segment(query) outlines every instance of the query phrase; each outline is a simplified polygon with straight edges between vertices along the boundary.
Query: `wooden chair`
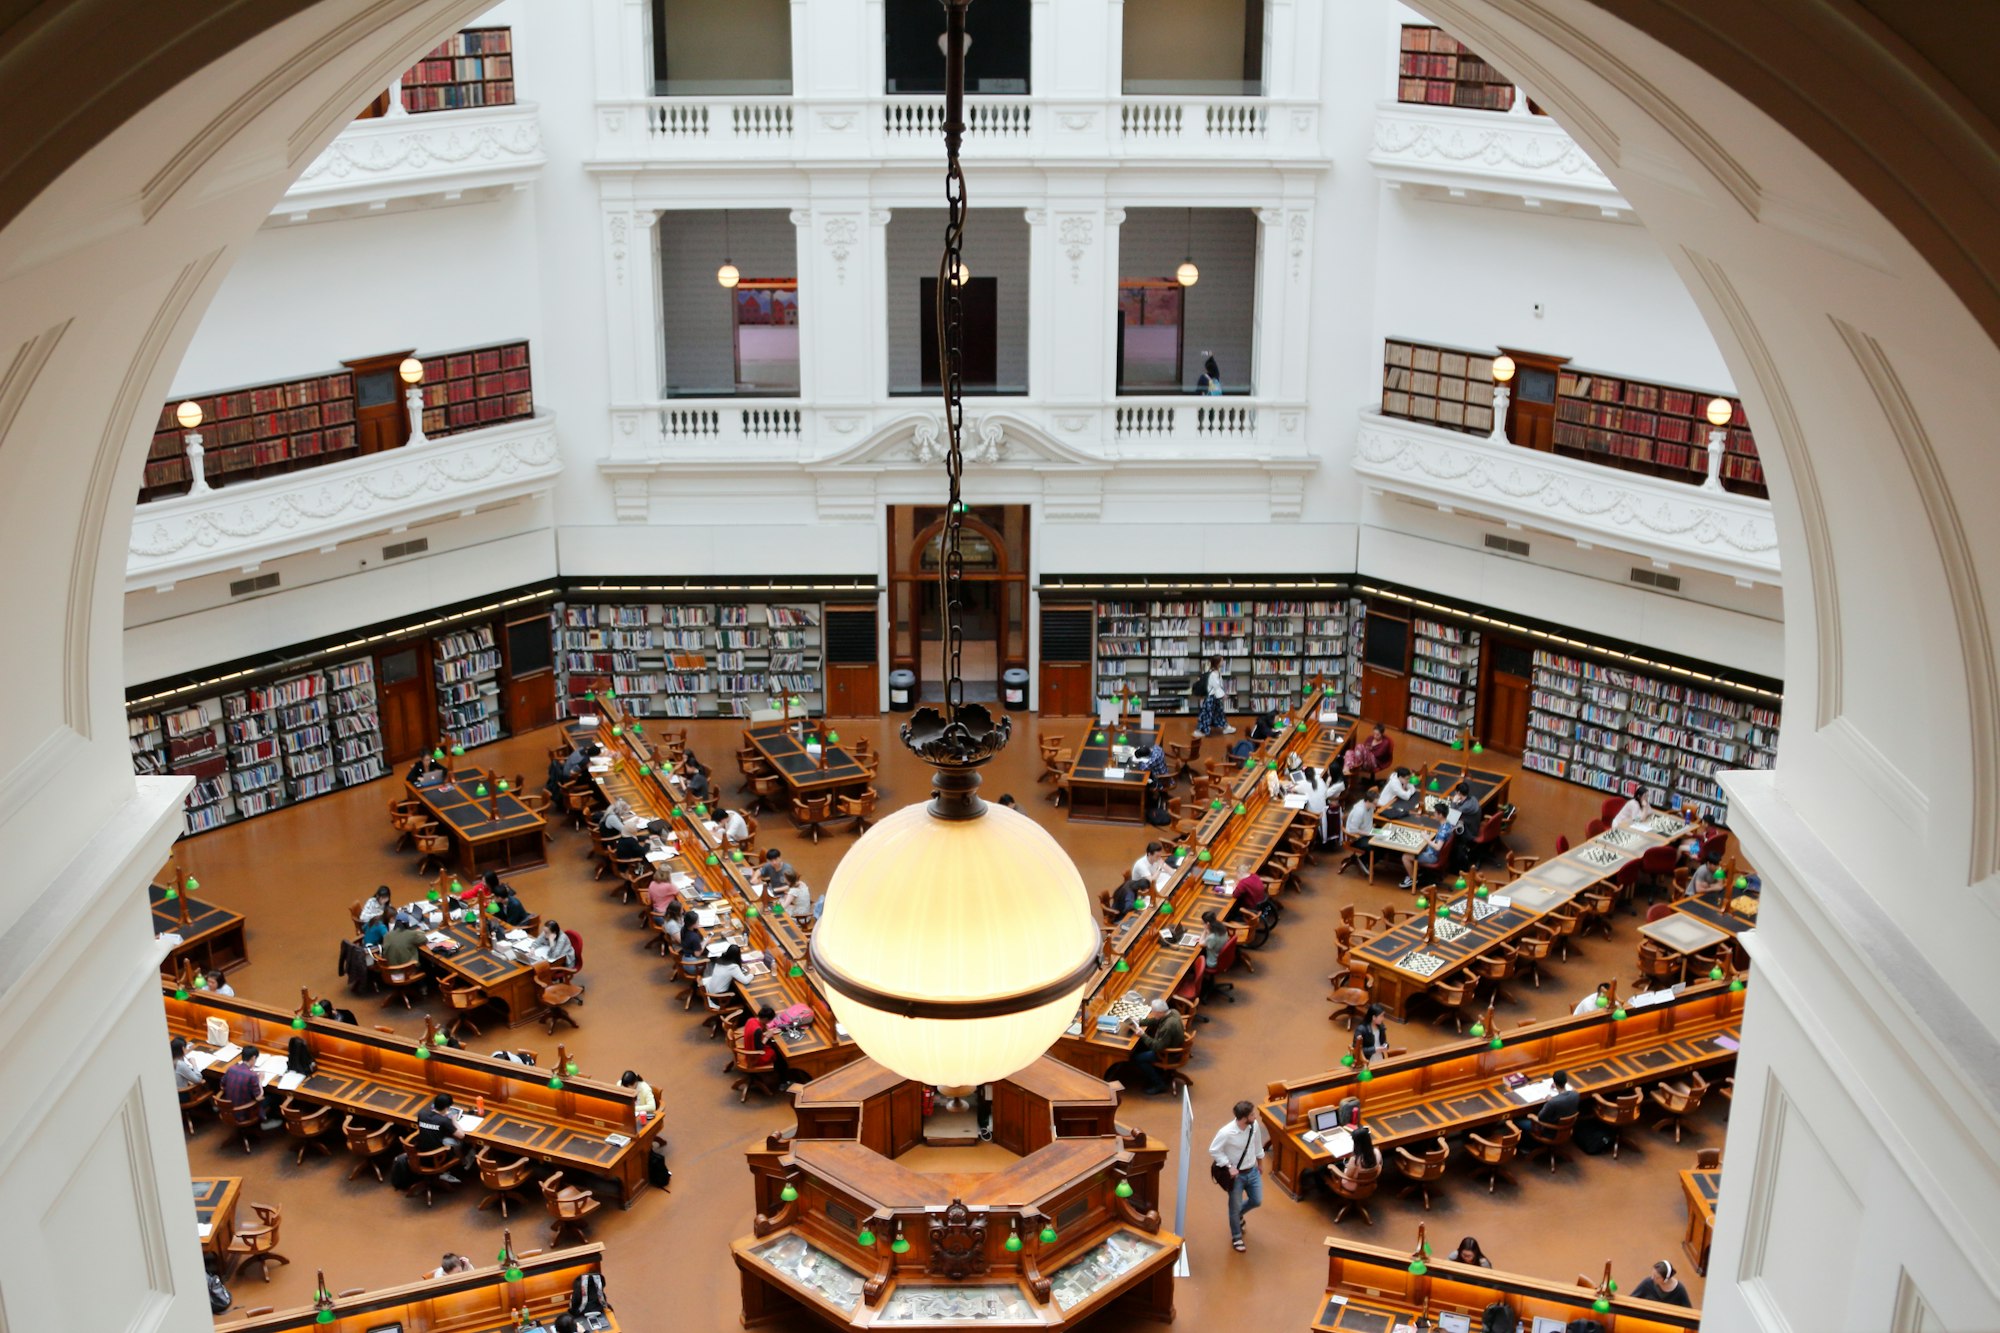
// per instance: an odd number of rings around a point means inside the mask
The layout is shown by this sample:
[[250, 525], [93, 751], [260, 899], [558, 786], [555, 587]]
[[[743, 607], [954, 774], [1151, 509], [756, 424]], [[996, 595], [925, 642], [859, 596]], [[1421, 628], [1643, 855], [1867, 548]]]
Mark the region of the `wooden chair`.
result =
[[1186, 1028], [1183, 1044], [1161, 1051], [1154, 1062], [1154, 1069], [1166, 1078], [1169, 1092], [1179, 1092], [1183, 1086], [1191, 1089], [1194, 1085], [1191, 1077], [1184, 1070], [1190, 1059], [1197, 1034], [1194, 1028]]
[[452, 1188], [457, 1182], [457, 1177], [446, 1181], [445, 1176], [459, 1165], [458, 1149], [443, 1145], [426, 1151], [417, 1149], [418, 1135], [414, 1132], [402, 1141], [408, 1167], [416, 1179], [404, 1190], [405, 1197], [413, 1197], [421, 1191], [428, 1207], [432, 1206], [434, 1195], [438, 1190]]
[[1063, 776], [1074, 759], [1073, 753], [1064, 747], [1064, 736], [1041, 736], [1038, 742], [1044, 771], [1037, 777], [1037, 782], [1048, 781]]
[[1578, 895], [1586, 909], [1582, 917], [1579, 930], [1586, 931], [1595, 929], [1608, 940], [1612, 936], [1611, 916], [1616, 904], [1617, 899], [1615, 890], [1601, 888]]
[[1430, 1209], [1430, 1186], [1444, 1175], [1449, 1155], [1449, 1145], [1441, 1135], [1434, 1141], [1435, 1146], [1417, 1155], [1402, 1146], [1396, 1147], [1394, 1161], [1406, 1182], [1399, 1192], [1399, 1197], [1405, 1197], [1412, 1192], [1420, 1193], [1425, 1211]]
[[1537, 990], [1541, 988], [1542, 968], [1555, 944], [1555, 936], [1545, 931], [1532, 929], [1521, 935], [1514, 957], [1514, 971], [1516, 976], [1527, 975]]
[[705, 969], [705, 963], [697, 962], [691, 966], [677, 949], [670, 952], [672, 970], [669, 985], [685, 984], [686, 989], [682, 996], [684, 1010], [691, 1009], [694, 999], [700, 992], [700, 981]]
[[731, 1033], [732, 1058], [729, 1071], [736, 1075], [730, 1087], [739, 1092], [739, 1102], [746, 1102], [752, 1091], [776, 1098], [781, 1092], [776, 1069], [773, 1064], [760, 1063], [769, 1056], [753, 1046], [744, 1045]]
[[382, 1163], [395, 1149], [395, 1128], [392, 1124], [358, 1121], [351, 1113], [343, 1118], [342, 1131], [347, 1151], [358, 1160], [348, 1175], [349, 1180], [357, 1179], [364, 1171], [372, 1170], [378, 1181], [384, 1180]]
[[592, 1192], [562, 1185], [562, 1172], [557, 1172], [541, 1181], [540, 1188], [552, 1222], [550, 1247], [560, 1248], [565, 1234], [574, 1233], [576, 1245], [588, 1243], [587, 1229], [591, 1218], [601, 1205]]
[[257, 1264], [261, 1276], [266, 1283], [270, 1281], [268, 1269], [271, 1262], [289, 1265], [289, 1260], [276, 1249], [280, 1241], [281, 1206], [253, 1203], [249, 1206], [258, 1219], [255, 1225], [239, 1228], [229, 1242], [225, 1254], [228, 1270], [226, 1280], [233, 1280], [252, 1264]]
[[1568, 948], [1569, 940], [1577, 934], [1582, 922], [1583, 910], [1579, 904], [1571, 903], [1551, 910], [1544, 918], [1545, 926], [1553, 932], [1557, 949], [1562, 960], [1566, 962], [1569, 956]]
[[1473, 997], [1476, 981], [1471, 978], [1459, 981], [1434, 983], [1424, 995], [1439, 1010], [1433, 1019], [1433, 1026], [1439, 1026], [1446, 1022], [1452, 1022], [1455, 1032], [1462, 1034], [1467, 1021], [1476, 1021], [1483, 1010], [1476, 1006]]
[[1501, 1122], [1490, 1139], [1476, 1132], [1468, 1135], [1465, 1149], [1475, 1164], [1473, 1171], [1475, 1179], [1486, 1179], [1490, 1195], [1496, 1191], [1498, 1182], [1504, 1179], [1511, 1185], [1516, 1183], [1512, 1173], [1505, 1168], [1516, 1158], [1522, 1132], [1512, 1124]]
[[791, 805], [790, 814], [794, 825], [809, 836], [816, 845], [820, 838], [822, 824], [832, 817], [832, 797], [823, 795], [808, 799], [794, 799]]
[[[698, 990], [707, 1011], [702, 1024], [714, 1040], [733, 1041], [734, 1030], [745, 1020], [741, 1006], [732, 1002], [729, 996], [713, 995], [704, 988]], [[733, 1070], [733, 1064], [727, 1068]]]
[[838, 817], [854, 819], [853, 830], [856, 834], [864, 832], [872, 825], [878, 799], [877, 789], [871, 786], [859, 793], [839, 795], [834, 802]]
[[872, 740], [864, 736], [857, 738], [846, 746], [849, 753], [857, 762], [865, 764], [875, 758], [875, 753]]
[[580, 778], [574, 783], [563, 787], [563, 802], [565, 811], [572, 828], [583, 829], [587, 827], [589, 816], [600, 802], [596, 787], [586, 778]]
[[334, 1113], [331, 1107], [321, 1106], [308, 1110], [295, 1104], [294, 1099], [287, 1096], [279, 1108], [286, 1135], [296, 1144], [295, 1165], [301, 1165], [307, 1152], [313, 1150], [330, 1157], [331, 1151], [329, 1142], [335, 1127]]
[[1344, 855], [1335, 873], [1340, 874], [1357, 865], [1361, 867], [1367, 875], [1369, 883], [1374, 884], [1375, 868], [1375, 855], [1370, 835], [1354, 835], [1343, 833], [1340, 848]]
[[430, 818], [422, 802], [414, 798], [397, 798], [389, 802], [389, 817], [392, 828], [398, 835], [392, 850], [398, 852], [405, 850], [411, 845], [417, 829], [430, 822]]
[[462, 1031], [469, 1028], [475, 1037], [481, 1035], [481, 1028], [470, 1019], [472, 1014], [494, 1002], [490, 994], [476, 985], [445, 975], [438, 979], [438, 990], [446, 1001], [451, 1016], [445, 1030], [450, 1039], [458, 1040]]
[[1705, 1148], [1697, 1151], [1695, 1163], [1695, 1170], [1711, 1170], [1720, 1168], [1722, 1159], [1722, 1150], [1717, 1148]]
[[1570, 1161], [1568, 1150], [1578, 1116], [1574, 1113], [1557, 1121], [1546, 1122], [1537, 1117], [1530, 1117], [1525, 1132], [1527, 1146], [1525, 1155], [1532, 1160], [1547, 1156], [1551, 1173], [1555, 1172], [1558, 1161]]
[[759, 833], [759, 822], [754, 815], [746, 812], [744, 818], [746, 833], [740, 841], [730, 844], [736, 848], [742, 850], [747, 858], [754, 858], [757, 850], [756, 845]]
[[1676, 1143], [1681, 1142], [1684, 1119], [1699, 1109], [1711, 1085], [1702, 1076], [1699, 1071], [1692, 1071], [1688, 1084], [1663, 1083], [1651, 1089], [1648, 1096], [1662, 1116], [1655, 1124], [1656, 1130], [1672, 1125]]
[[217, 1116], [217, 1105], [214, 1090], [204, 1082], [191, 1087], [179, 1089], [179, 1104], [186, 1134], [191, 1137], [194, 1132], [193, 1116], [198, 1113]]
[[581, 1003], [583, 988], [574, 984], [575, 970], [556, 966], [546, 961], [534, 963], [532, 971], [535, 983], [540, 991], [540, 1000], [548, 1008], [545, 1016], [549, 1033], [553, 1035], [559, 1022], [577, 1028], [577, 1022], [568, 1011], [569, 1005]]
[[228, 1128], [231, 1136], [240, 1141], [246, 1154], [251, 1151], [254, 1143], [261, 1142], [263, 1135], [263, 1107], [260, 1099], [241, 1104], [222, 1102], [218, 1099], [219, 1117]]
[[1194, 747], [1191, 743], [1169, 742], [1164, 745], [1167, 758], [1168, 774], [1168, 782], [1178, 781], [1195, 763]]
[[358, 900], [350, 904], [349, 908], [354, 937], [358, 941], [363, 938], [366, 929], [361, 918], [364, 903]]
[[1663, 985], [1670, 985], [1679, 977], [1682, 964], [1680, 958], [1648, 939], [1642, 938], [1638, 948], [1639, 975], [1636, 984], [1643, 990], [1651, 990]]
[[750, 782], [751, 798], [750, 809], [762, 811], [781, 808], [785, 804], [786, 790], [783, 779], [774, 773], [753, 777]]
[[637, 856], [613, 859], [612, 868], [617, 884], [611, 892], [618, 897], [623, 904], [629, 905], [641, 891], [642, 886], [651, 882], [653, 875], [653, 867], [643, 854]]
[[1521, 854], [1508, 850], [1504, 859], [1505, 870], [1510, 880], [1517, 879], [1539, 863], [1540, 857]]
[[429, 986], [429, 977], [418, 962], [395, 966], [377, 958], [372, 969], [378, 983], [389, 991], [388, 998], [383, 1001], [384, 1006], [400, 999], [407, 1010], [412, 1007], [410, 997], [412, 993], [420, 994]]
[[416, 869], [419, 876], [431, 875], [442, 869], [451, 850], [451, 840], [433, 820], [425, 824], [413, 833], [414, 845], [420, 856]]
[[1502, 983], [1514, 975], [1517, 949], [1503, 949], [1473, 958], [1467, 970], [1474, 979], [1476, 991], [1479, 982], [1488, 985], [1488, 1000], [1493, 1003], [1513, 1003], [1513, 997], [1504, 990]]
[[475, 1157], [481, 1184], [487, 1192], [477, 1207], [481, 1212], [498, 1204], [504, 1219], [509, 1217], [509, 1203], [527, 1204], [525, 1190], [532, 1179], [533, 1163], [524, 1155], [509, 1163], [502, 1163], [492, 1157], [488, 1148], [482, 1147]]
[[1342, 1201], [1332, 1220], [1337, 1225], [1351, 1211], [1357, 1212], [1371, 1228], [1374, 1224], [1370, 1210], [1365, 1206], [1368, 1199], [1372, 1198], [1378, 1187], [1382, 1168], [1379, 1164], [1375, 1167], [1358, 1169], [1352, 1178], [1329, 1169], [1326, 1177], [1329, 1190], [1335, 1198]]
[[1639, 1089], [1631, 1088], [1611, 1099], [1601, 1094], [1590, 1095], [1594, 1117], [1612, 1132], [1612, 1157], [1617, 1160], [1622, 1143], [1623, 1128], [1638, 1123], [1643, 1107], [1643, 1099]]

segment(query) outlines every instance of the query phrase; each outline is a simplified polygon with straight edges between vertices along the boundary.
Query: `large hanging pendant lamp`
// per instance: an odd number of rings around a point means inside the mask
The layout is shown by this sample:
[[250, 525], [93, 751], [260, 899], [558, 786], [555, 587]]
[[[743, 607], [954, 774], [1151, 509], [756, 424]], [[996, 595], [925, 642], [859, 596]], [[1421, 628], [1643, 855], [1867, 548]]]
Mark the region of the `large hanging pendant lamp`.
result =
[[729, 210], [724, 208], [725, 236], [725, 259], [717, 271], [717, 280], [719, 285], [726, 290], [736, 288], [741, 280], [741, 272], [730, 257], [730, 248], [728, 240], [729, 230]]
[[920, 708], [900, 730], [905, 744], [934, 769], [932, 798], [882, 819], [853, 845], [833, 875], [810, 945], [811, 958], [837, 1018], [865, 1053], [898, 1074], [933, 1085], [962, 1086], [995, 1081], [1028, 1066], [1053, 1044], [1076, 1015], [1080, 997], [1099, 967], [1101, 938], [1082, 877], [1059, 845], [1028, 816], [981, 801], [979, 768], [1008, 743], [1012, 721], [962, 697], [962, 553], [963, 308], [961, 287], [947, 279], [959, 272], [967, 198], [958, 156], [963, 132], [964, 65], [962, 35], [969, 0], [943, 0], [947, 18], [945, 119], [947, 224], [937, 286], [939, 352], [949, 444], [945, 460], [948, 496], [939, 575], [948, 668], [943, 709]]

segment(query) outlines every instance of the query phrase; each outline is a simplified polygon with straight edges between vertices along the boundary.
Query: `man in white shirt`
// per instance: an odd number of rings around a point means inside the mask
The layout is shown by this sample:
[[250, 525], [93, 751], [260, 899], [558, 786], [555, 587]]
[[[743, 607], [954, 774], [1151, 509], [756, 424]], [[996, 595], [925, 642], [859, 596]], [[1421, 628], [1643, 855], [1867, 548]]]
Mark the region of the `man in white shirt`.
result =
[[1611, 826], [1621, 829], [1649, 819], [1653, 816], [1654, 811], [1650, 804], [1648, 791], [1640, 786], [1632, 792], [1625, 803], [1614, 816]]
[[1582, 998], [1573, 1009], [1573, 1016], [1584, 1016], [1594, 1014], [1600, 1010], [1609, 1008], [1611, 1004], [1611, 995], [1613, 983], [1607, 981], [1598, 984], [1594, 992]]
[[1344, 822], [1344, 831], [1350, 839], [1366, 838], [1372, 836], [1374, 829], [1376, 802], [1379, 794], [1377, 788], [1371, 787], [1366, 794], [1349, 809]]
[[1256, 1120], [1254, 1104], [1246, 1100], [1237, 1102], [1232, 1109], [1232, 1119], [1219, 1129], [1211, 1141], [1208, 1151], [1213, 1163], [1228, 1173], [1228, 1214], [1234, 1249], [1241, 1253], [1247, 1248], [1244, 1236], [1245, 1215], [1262, 1205], [1261, 1160], [1270, 1146], [1264, 1126]]
[[1148, 843], [1144, 852], [1133, 864], [1128, 875], [1128, 881], [1142, 880], [1158, 887], [1170, 873], [1171, 868], [1167, 858], [1167, 843], [1155, 840]]
[[1409, 769], [1398, 767], [1382, 785], [1381, 792], [1376, 801], [1377, 808], [1384, 809], [1412, 799], [1419, 793]]

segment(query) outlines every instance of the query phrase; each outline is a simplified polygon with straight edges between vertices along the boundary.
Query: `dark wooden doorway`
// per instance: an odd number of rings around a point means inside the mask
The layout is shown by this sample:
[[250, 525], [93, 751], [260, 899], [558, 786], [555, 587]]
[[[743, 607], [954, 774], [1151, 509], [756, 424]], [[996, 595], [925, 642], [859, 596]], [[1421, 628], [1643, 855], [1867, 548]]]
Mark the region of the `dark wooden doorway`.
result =
[[[1002, 671], [1026, 666], [1028, 657], [1028, 507], [1024, 505], [974, 505], [963, 515], [964, 597], [964, 677], [967, 701], [995, 701]], [[889, 560], [890, 666], [916, 673], [920, 698], [942, 698], [943, 664], [942, 611], [939, 601], [938, 563], [945, 520], [944, 505], [890, 506], [888, 520]]]
[[[968, 391], [997, 389], [998, 299], [997, 278], [974, 276], [959, 289], [963, 308], [962, 385]], [[920, 363], [922, 388], [937, 391], [942, 385], [937, 345], [936, 277], [920, 279]]]
[[392, 767], [432, 748], [438, 733], [438, 721], [433, 702], [429, 645], [427, 640], [414, 640], [379, 650], [376, 659], [377, 696], [385, 759]]
[[1519, 754], [1525, 746], [1532, 686], [1532, 650], [1525, 642], [1489, 633], [1484, 637], [1475, 736], [1487, 748]]
[[359, 453], [367, 454], [400, 447], [407, 442], [410, 433], [408, 415], [404, 402], [404, 385], [398, 373], [401, 362], [414, 352], [404, 351], [342, 362], [353, 372], [356, 398], [355, 435]]
[[1092, 716], [1093, 680], [1092, 663], [1095, 617], [1095, 604], [1043, 604], [1040, 614], [1040, 672], [1039, 711], [1047, 716]]
[[506, 680], [503, 694], [504, 722], [510, 734], [517, 734], [554, 723], [556, 715], [555, 673], [553, 667], [553, 637], [546, 612], [507, 622], [502, 639]]
[[1407, 723], [1410, 657], [1412, 647], [1411, 623], [1407, 617], [1372, 607], [1367, 611], [1364, 623], [1361, 683], [1360, 716], [1368, 721], [1401, 728]]
[[824, 629], [826, 688], [824, 711], [828, 716], [858, 717], [876, 715], [880, 708], [877, 626], [877, 607], [873, 602], [848, 605], [826, 605], [824, 613]]
[[1514, 359], [1517, 369], [1511, 388], [1507, 425], [1508, 438], [1517, 446], [1552, 452], [1559, 370], [1570, 358], [1503, 347], [1503, 352]]

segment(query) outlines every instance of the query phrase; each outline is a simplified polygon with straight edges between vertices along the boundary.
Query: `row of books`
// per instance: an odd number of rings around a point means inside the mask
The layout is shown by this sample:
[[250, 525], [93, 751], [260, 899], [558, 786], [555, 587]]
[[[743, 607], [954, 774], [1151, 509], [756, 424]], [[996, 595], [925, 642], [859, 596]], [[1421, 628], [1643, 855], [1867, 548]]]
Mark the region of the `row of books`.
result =
[[551, 614], [558, 652], [559, 693], [572, 716], [592, 710], [584, 695], [608, 683], [637, 716], [682, 717], [741, 715], [735, 701], [779, 689], [806, 699], [808, 712], [822, 708], [818, 604], [737, 602], [717, 603], [577, 603], [559, 605]]

